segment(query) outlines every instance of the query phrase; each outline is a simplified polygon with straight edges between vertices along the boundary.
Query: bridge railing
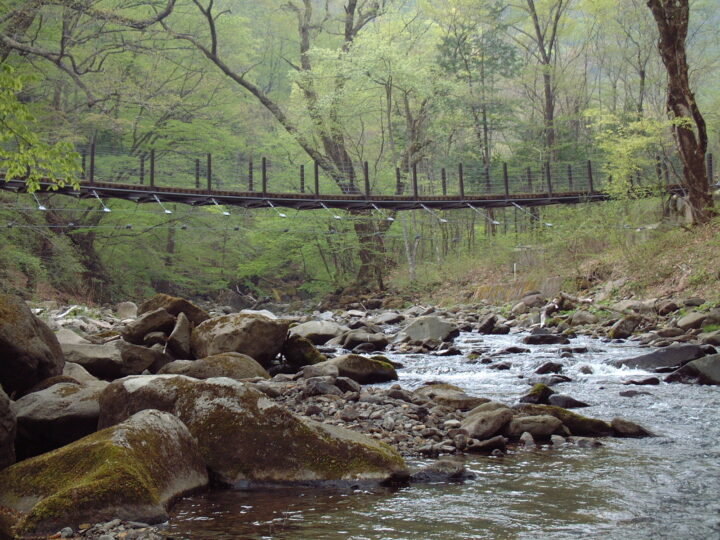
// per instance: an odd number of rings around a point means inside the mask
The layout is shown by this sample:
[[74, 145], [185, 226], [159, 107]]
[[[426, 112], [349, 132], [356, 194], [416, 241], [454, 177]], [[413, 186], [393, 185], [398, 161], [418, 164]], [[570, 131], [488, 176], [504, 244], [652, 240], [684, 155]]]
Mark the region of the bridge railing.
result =
[[[425, 160], [406, 170], [362, 162], [337, 173], [332, 177], [312, 161], [287, 158], [256, 157], [240, 152], [203, 153], [166, 148], [121, 150], [111, 147], [90, 145], [81, 149], [84, 181], [195, 189], [206, 191], [232, 191], [264, 193], [305, 193], [309, 196], [349, 193], [359, 194], [421, 196], [476, 196], [481, 195], [508, 196], [521, 193], [548, 194], [568, 192], [583, 193], [602, 191], [612, 179], [601, 163], [589, 161], [577, 162], [544, 163], [522, 166], [495, 161], [488, 166], [436, 163]], [[632, 184], [649, 186], [677, 183], [677, 177], [671, 172], [678, 170], [677, 164], [659, 158], [655, 165], [646, 167], [629, 179]], [[712, 177], [712, 155], [708, 154], [708, 169]]]

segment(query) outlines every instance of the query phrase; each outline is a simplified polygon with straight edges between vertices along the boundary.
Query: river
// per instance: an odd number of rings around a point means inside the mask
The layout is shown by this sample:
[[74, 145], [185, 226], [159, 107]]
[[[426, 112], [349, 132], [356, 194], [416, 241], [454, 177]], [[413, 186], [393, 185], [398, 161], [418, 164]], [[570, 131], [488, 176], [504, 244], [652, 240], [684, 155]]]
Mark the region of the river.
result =
[[[603, 447], [592, 449], [573, 446], [514, 451], [503, 457], [466, 456], [466, 465], [477, 477], [460, 483], [418, 485], [397, 489], [380, 488], [370, 491], [295, 489], [243, 491], [236, 490], [214, 491], [182, 499], [173, 509], [167, 532], [182, 538], [375, 539], [567, 539], [590, 538], [633, 539], [641, 538], [720, 539], [720, 391], [715, 387], [663, 383], [658, 386], [624, 386], [621, 381], [650, 375], [644, 371], [613, 368], [607, 361], [644, 354], [649, 350], [629, 343], [605, 343], [582, 336], [572, 340], [571, 347], [587, 347], [589, 352], [560, 360], [572, 382], [557, 385], [553, 389], [593, 405], [577, 412], [606, 420], [618, 416], [637, 422], [659, 435], [651, 439], [602, 439]], [[480, 363], [467, 363], [465, 356], [387, 355], [406, 366], [399, 370], [401, 386], [412, 390], [428, 380], [451, 382], [473, 394], [512, 404], [530, 388], [526, 380], [538, 366], [549, 360], [558, 361], [558, 346], [525, 346], [532, 352], [501, 357], [513, 365], [509, 371], [495, 371]], [[464, 353], [481, 347], [493, 352], [520, 343], [520, 335], [484, 336], [463, 333], [455, 342]], [[624, 398], [618, 393], [632, 389], [649, 393]], [[581, 366], [591, 366], [593, 374], [582, 373]]]

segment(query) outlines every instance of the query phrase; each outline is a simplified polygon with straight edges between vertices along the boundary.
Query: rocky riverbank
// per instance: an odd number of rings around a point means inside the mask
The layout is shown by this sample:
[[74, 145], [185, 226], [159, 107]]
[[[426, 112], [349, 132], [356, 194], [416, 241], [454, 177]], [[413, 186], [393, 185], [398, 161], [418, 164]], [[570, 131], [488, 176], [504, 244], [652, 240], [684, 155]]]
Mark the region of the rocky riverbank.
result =
[[[32, 311], [16, 297], [0, 297], [0, 345], [5, 353], [0, 373], [0, 459], [0, 482], [10, 487], [0, 498], [0, 530], [19, 535], [57, 532], [67, 525], [87, 536], [91, 523], [116, 519], [156, 522], [166, 519], [168, 506], [176, 496], [208, 485], [244, 487], [257, 485], [400, 483], [462, 477], [462, 467], [443, 465], [429, 471], [409, 471], [402, 457], [474, 453], [501, 453], [538, 444], [596, 446], [598, 437], [639, 437], [652, 435], [649, 430], [621, 418], [592, 419], [567, 410], [585, 405], [551, 387], [569, 379], [562, 374], [563, 358], [583, 352], [572, 344], [573, 336], [583, 334], [604, 340], [633, 339], [659, 349], [643, 356], [621, 360], [617, 364], [659, 371], [658, 377], [636, 383], [652, 384], [664, 380], [710, 384], [720, 383], [715, 345], [720, 312], [697, 298], [600, 305], [564, 294], [550, 300], [534, 293], [503, 309], [481, 304], [446, 310], [416, 306], [405, 310], [369, 309], [367, 301], [343, 310], [279, 316], [269, 312], [232, 313], [228, 308], [205, 310], [185, 300], [159, 295], [139, 306], [126, 302], [110, 310], [35, 305]], [[546, 363], [519, 384], [536, 384], [516, 404], [469, 395], [461, 388], [439, 382], [411, 390], [398, 385], [371, 386], [396, 380], [402, 369], [398, 354], [430, 354], [438, 357], [466, 355], [465, 361], [486, 364], [489, 369], [506, 370], [509, 351], [484, 348], [481, 335], [523, 332], [523, 343], [557, 346], [557, 361]], [[463, 352], [453, 342], [461, 331], [477, 335], [477, 348]], [[133, 524], [124, 531], [107, 532], [118, 537], [142, 537]], [[67, 506], [68, 489], [76, 500], [93, 501], [79, 509]]]

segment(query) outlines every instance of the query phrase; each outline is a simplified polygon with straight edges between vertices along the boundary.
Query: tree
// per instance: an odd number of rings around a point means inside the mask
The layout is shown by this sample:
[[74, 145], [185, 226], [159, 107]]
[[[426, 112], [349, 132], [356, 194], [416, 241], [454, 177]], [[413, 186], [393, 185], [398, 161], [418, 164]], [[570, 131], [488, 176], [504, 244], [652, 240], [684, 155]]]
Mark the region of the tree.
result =
[[673, 119], [673, 132], [683, 165], [684, 184], [688, 192], [688, 201], [691, 208], [693, 224], [706, 223], [713, 216], [712, 202], [705, 165], [705, 158], [708, 142], [705, 121], [697, 105], [694, 94], [690, 87], [685, 42], [688, 34], [689, 12], [689, 0], [648, 0], [647, 4], [654, 16], [659, 32], [658, 48], [668, 75], [667, 110]]

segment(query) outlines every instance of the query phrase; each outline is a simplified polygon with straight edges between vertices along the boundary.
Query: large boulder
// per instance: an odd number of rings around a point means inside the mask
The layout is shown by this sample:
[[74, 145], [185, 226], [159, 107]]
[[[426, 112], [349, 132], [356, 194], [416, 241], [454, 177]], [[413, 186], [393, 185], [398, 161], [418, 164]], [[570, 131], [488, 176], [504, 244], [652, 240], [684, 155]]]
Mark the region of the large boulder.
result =
[[506, 407], [501, 407], [493, 410], [481, 411], [469, 415], [461, 422], [461, 427], [467, 431], [469, 437], [480, 440], [488, 439], [499, 433], [510, 422], [513, 417], [512, 411]]
[[0, 387], [0, 470], [14, 463], [16, 458], [14, 446], [16, 434], [16, 417], [10, 400], [5, 392]]
[[405, 471], [404, 461], [392, 448], [368, 437], [348, 430], [301, 419], [248, 385], [224, 377], [201, 381], [182, 376], [157, 375], [126, 378], [112, 383], [101, 396], [101, 411], [100, 426], [111, 425], [142, 409], [153, 407], [172, 412], [181, 419], [197, 439], [203, 457], [214, 479], [219, 483], [238, 487], [250, 484], [281, 484], [326, 481], [336, 482], [381, 481]]
[[379, 351], [385, 349], [389, 342], [387, 336], [381, 332], [371, 332], [361, 329], [357, 329], [349, 332], [343, 336], [342, 346], [346, 349], [351, 350], [360, 345], [367, 345], [369, 351], [370, 350]]
[[138, 310], [139, 315], [161, 308], [165, 310], [172, 315], [176, 316], [180, 313], [184, 313], [193, 324], [197, 325], [210, 318], [207, 312], [183, 298], [174, 297], [164, 294], [157, 294], [143, 303]]
[[202, 358], [225, 352], [236, 352], [250, 356], [266, 368], [281, 351], [287, 335], [289, 322], [284, 320], [273, 320], [261, 315], [230, 314], [207, 320], [195, 328], [192, 333], [191, 344], [192, 352], [196, 358]]
[[681, 329], [685, 331], [692, 329], [696, 329], [702, 327], [705, 321], [708, 316], [708, 313], [698, 312], [691, 312], [684, 316], [679, 319], [676, 324]]
[[689, 383], [709, 385], [720, 385], [720, 355], [716, 354], [691, 361], [669, 375], [665, 379], [666, 382], [674, 382]]
[[625, 339], [631, 336], [632, 334], [637, 328], [642, 320], [639, 316], [629, 315], [615, 322], [608, 331], [608, 336], [613, 339]]
[[293, 367], [298, 369], [304, 366], [315, 364], [325, 361], [327, 357], [316, 349], [312, 341], [297, 334], [291, 334], [285, 342], [282, 349], [282, 354], [285, 358], [288, 364]]
[[249, 356], [238, 353], [224, 353], [196, 360], [179, 360], [169, 363], [159, 370], [157, 374], [173, 374], [184, 375], [198, 379], [207, 379], [215, 377], [226, 377], [236, 380], [249, 379], [258, 377], [269, 378], [269, 374], [259, 363]]
[[331, 321], [310, 321], [293, 326], [290, 330], [290, 336], [297, 335], [309, 339], [314, 345], [322, 345], [333, 339], [341, 336], [350, 330], [348, 327], [340, 325]]
[[101, 379], [110, 380], [140, 373], [147, 369], [154, 372], [173, 360], [168, 355], [156, 350], [128, 343], [122, 340], [115, 340], [102, 345], [63, 345], [62, 349], [68, 361], [81, 365], [92, 375]]
[[553, 416], [562, 422], [570, 431], [572, 435], [589, 437], [602, 436], [609, 436], [613, 434], [613, 430], [609, 423], [602, 420], [586, 417], [557, 406], [526, 404], [521, 404], [513, 407], [513, 409], [522, 414], [528, 416], [541, 416], [548, 415]]
[[522, 434], [527, 432], [534, 437], [546, 438], [554, 433], [558, 433], [561, 429], [563, 422], [554, 416], [550, 415], [536, 415], [532, 416], [517, 416], [512, 419], [507, 426], [506, 431], [507, 436], [513, 438], [519, 438]]
[[390, 362], [380, 359], [383, 357], [372, 357], [370, 358], [355, 354], [346, 354], [314, 365], [314, 367], [321, 369], [327, 366], [335, 366], [338, 370], [339, 376], [347, 377], [361, 384], [369, 384], [397, 380], [398, 376], [394, 366]]
[[0, 510], [5, 509], [0, 515], [0, 536], [46, 535], [70, 524], [105, 522], [116, 518], [154, 523], [168, 520], [167, 509], [171, 501], [184, 493], [208, 485], [208, 475], [195, 440], [182, 422], [170, 414], [150, 410], [141, 412], [118, 425], [88, 436], [60, 449], [16, 464], [0, 472]]
[[452, 340], [459, 335], [459, 329], [455, 324], [442, 319], [433, 315], [428, 315], [414, 319], [411, 323], [404, 327], [398, 335], [396, 340], [423, 341], [429, 339], [435, 339], [441, 342]]
[[85, 368], [80, 365], [73, 362], [66, 361], [64, 366], [62, 375], [69, 377], [80, 383], [94, 382], [100, 379], [90, 374]]
[[469, 411], [481, 405], [490, 401], [486, 398], [471, 396], [465, 393], [463, 389], [452, 384], [440, 383], [435, 383], [422, 386], [413, 392], [416, 396], [430, 400], [440, 405], [451, 409], [463, 411]]
[[641, 356], [613, 361], [612, 364], [616, 367], [627, 367], [635, 369], [651, 370], [679, 366], [691, 361], [703, 357], [706, 353], [702, 346], [683, 344], [676, 344], [652, 352]]
[[191, 358], [191, 346], [192, 324], [185, 314], [181, 312], [177, 317], [175, 325], [167, 340], [167, 344], [174, 355], [178, 358]]
[[530, 392], [519, 399], [519, 403], [542, 404], [547, 404], [549, 397], [556, 393], [547, 385], [542, 383], [536, 383], [533, 387]]
[[16, 444], [17, 458], [20, 460], [35, 456], [61, 447], [96, 431], [99, 414], [99, 395], [109, 383], [98, 381], [84, 385], [71, 383], [59, 383], [43, 390], [26, 395], [14, 403], [18, 426]]
[[125, 341], [138, 345], [143, 344], [143, 340], [146, 335], [152, 332], [162, 332], [169, 334], [175, 326], [175, 317], [162, 308], [144, 313], [134, 320], [126, 325], [125, 329], [122, 332], [122, 336]]
[[0, 385], [11, 398], [16, 393], [21, 394], [42, 380], [61, 374], [65, 360], [56, 336], [41, 320], [34, 316], [23, 300], [15, 295], [0, 294]]

